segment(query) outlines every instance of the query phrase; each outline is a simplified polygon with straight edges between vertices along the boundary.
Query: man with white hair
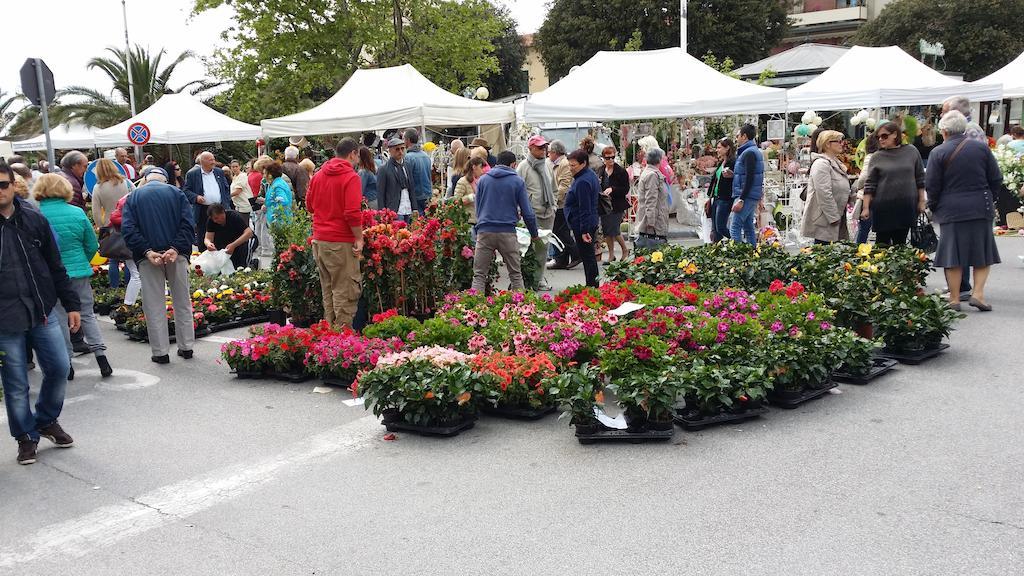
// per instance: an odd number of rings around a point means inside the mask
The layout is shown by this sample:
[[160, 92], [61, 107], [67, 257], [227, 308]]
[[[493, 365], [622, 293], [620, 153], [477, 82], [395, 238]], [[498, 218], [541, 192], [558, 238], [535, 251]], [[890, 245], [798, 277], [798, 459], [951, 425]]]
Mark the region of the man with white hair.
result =
[[[988, 138], [984, 131], [978, 123], [971, 121], [971, 109], [969, 99], [960, 95], [947, 98], [942, 104], [940, 118], [950, 111], [955, 110], [959, 111], [967, 120], [967, 126], [964, 134], [968, 140], [974, 140], [982, 143], [988, 146]], [[960, 300], [968, 300], [972, 294], [972, 287], [970, 281], [970, 266], [965, 266], [962, 270], [960, 289]]]
[[308, 171], [299, 164], [299, 149], [294, 146], [289, 146], [285, 149], [284, 156], [284, 161], [282, 165], [282, 170], [292, 185], [296, 204], [300, 205], [304, 205], [310, 179]]
[[182, 190], [188, 200], [194, 207], [193, 221], [195, 225], [196, 236], [193, 242], [198, 246], [200, 251], [205, 251], [205, 243], [206, 223], [208, 219], [207, 207], [212, 204], [218, 204], [225, 205], [231, 202], [229, 187], [229, 182], [222, 169], [216, 167], [216, 158], [210, 151], [203, 151], [197, 158], [197, 165], [193, 167], [186, 173], [184, 186]]
[[184, 359], [192, 359], [194, 340], [193, 311], [188, 277], [189, 263], [195, 232], [193, 207], [183, 191], [166, 183], [168, 174], [161, 168], [154, 168], [147, 174], [145, 184], [127, 197], [122, 209], [122, 236], [138, 264], [142, 282], [143, 306], [152, 353], [151, 360], [159, 364], [169, 363], [169, 340], [165, 294], [168, 284], [173, 304], [177, 354]]
[[89, 161], [85, 154], [76, 150], [71, 150], [64, 155], [60, 162], [61, 168], [59, 172], [72, 185], [73, 195], [72, 199], [69, 203], [79, 207], [84, 211], [85, 209], [85, 199], [83, 194], [84, 180], [84, 176], [88, 168]]
[[124, 148], [117, 148], [115, 151], [115, 159], [126, 171], [128, 179], [133, 181], [137, 179], [135, 168], [129, 161], [128, 151]]

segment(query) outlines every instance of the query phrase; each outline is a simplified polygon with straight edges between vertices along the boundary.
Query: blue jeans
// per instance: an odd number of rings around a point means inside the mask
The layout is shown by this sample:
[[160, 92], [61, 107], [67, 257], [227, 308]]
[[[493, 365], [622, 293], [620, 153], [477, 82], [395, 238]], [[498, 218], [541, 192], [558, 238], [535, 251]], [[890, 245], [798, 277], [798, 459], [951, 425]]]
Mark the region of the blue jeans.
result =
[[[3, 386], [5, 406], [11, 435], [16, 438], [27, 435], [37, 442], [39, 438], [38, 429], [57, 421], [62, 409], [70, 364], [58, 315], [55, 311], [51, 311], [45, 323], [22, 332], [0, 332], [0, 349], [4, 354], [0, 377]], [[26, 363], [26, 339], [30, 336], [43, 376], [34, 415], [30, 404], [28, 373]]]
[[714, 237], [714, 241], [719, 241], [731, 238], [729, 227], [729, 216], [731, 212], [732, 199], [716, 199], [712, 205], [712, 218]]
[[868, 242], [869, 235], [871, 231], [872, 223], [872, 219], [870, 216], [866, 219], [859, 219], [858, 223], [857, 240], [857, 244], [863, 244]]
[[759, 199], [749, 199], [744, 202], [742, 209], [738, 213], [734, 213], [730, 231], [731, 238], [735, 241], [741, 241], [756, 245], [757, 241], [754, 216], [759, 204]]
[[[111, 259], [108, 262], [108, 274], [111, 288], [118, 288], [121, 284], [120, 264], [123, 262], [119, 260]], [[123, 280], [126, 285], [130, 281], [131, 273], [126, 267]]]

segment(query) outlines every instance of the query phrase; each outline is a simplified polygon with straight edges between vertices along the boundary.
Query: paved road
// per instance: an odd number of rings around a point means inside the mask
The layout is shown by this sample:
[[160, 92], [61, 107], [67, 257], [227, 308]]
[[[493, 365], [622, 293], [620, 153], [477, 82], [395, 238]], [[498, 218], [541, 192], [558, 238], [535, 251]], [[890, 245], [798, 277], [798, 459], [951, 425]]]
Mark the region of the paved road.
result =
[[[989, 291], [993, 314], [971, 312], [951, 338], [953, 349], [924, 366], [906, 367], [867, 387], [843, 386], [840, 393], [791, 411], [775, 410], [759, 421], [696, 433], [679, 432], [671, 445], [578, 445], [564, 419], [522, 424], [483, 418], [474, 430], [449, 441], [402, 435], [395, 442], [383, 441], [383, 428], [359, 406], [347, 406], [347, 392], [314, 393], [314, 385], [233, 380], [216, 360], [219, 341], [198, 343], [196, 359], [158, 367], [148, 362], [148, 349], [105, 327], [117, 376], [105, 382], [79, 358], [62, 422], [78, 441], [72, 450], [56, 450], [43, 442], [38, 465], [17, 466], [13, 441], [0, 454], [0, 574], [335, 575], [392, 574], [443, 575], [651, 574], [892, 575], [959, 574], [1003, 576], [1024, 573], [1024, 500], [1020, 488], [1024, 472], [1019, 335], [1024, 319], [1020, 286], [1024, 271], [1015, 254], [1024, 252], [1024, 239], [999, 239], [1005, 263], [996, 269]], [[558, 273], [554, 283], [564, 286], [583, 275], [580, 270]]]

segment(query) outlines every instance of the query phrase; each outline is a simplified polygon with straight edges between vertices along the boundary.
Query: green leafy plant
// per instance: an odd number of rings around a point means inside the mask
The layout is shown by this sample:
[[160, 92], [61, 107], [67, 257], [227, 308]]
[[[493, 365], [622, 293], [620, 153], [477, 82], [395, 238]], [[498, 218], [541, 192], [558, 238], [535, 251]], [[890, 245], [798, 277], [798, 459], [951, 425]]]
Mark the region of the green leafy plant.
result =
[[604, 409], [604, 401], [602, 377], [599, 369], [595, 365], [585, 364], [570, 367], [560, 372], [547, 383], [548, 392], [557, 398], [559, 404], [565, 410], [559, 417], [570, 416], [570, 424], [586, 426], [598, 424], [595, 414], [595, 408]]

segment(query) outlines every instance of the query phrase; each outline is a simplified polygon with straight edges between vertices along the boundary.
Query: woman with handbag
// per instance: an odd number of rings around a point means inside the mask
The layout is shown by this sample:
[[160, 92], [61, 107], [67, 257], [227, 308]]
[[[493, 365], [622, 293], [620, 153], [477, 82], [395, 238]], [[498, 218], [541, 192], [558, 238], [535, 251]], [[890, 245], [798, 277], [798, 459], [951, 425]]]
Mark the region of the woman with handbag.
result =
[[993, 200], [1003, 187], [1003, 179], [994, 156], [983, 143], [965, 137], [968, 122], [960, 111], [953, 110], [945, 114], [938, 124], [944, 139], [943, 144], [932, 150], [926, 180], [929, 207], [940, 226], [940, 234], [934, 260], [935, 267], [943, 267], [949, 290], [949, 306], [956, 310], [961, 310], [960, 295], [963, 267], [974, 267], [974, 286], [969, 305], [981, 311], [991, 311], [992, 307], [985, 300], [985, 288], [991, 265], [1001, 262], [992, 231], [994, 212]]
[[871, 218], [877, 244], [892, 245], [906, 244], [910, 230], [916, 223], [918, 215], [926, 210], [926, 202], [924, 184], [924, 166], [915, 146], [902, 144], [902, 131], [898, 125], [890, 121], [886, 121], [876, 128], [879, 148], [872, 157], [870, 169], [865, 181], [861, 219]]
[[617, 151], [614, 146], [609, 145], [602, 150], [601, 155], [604, 165], [598, 172], [601, 192], [599, 197], [598, 210], [601, 228], [608, 251], [608, 259], [602, 261], [604, 266], [615, 260], [614, 247], [618, 243], [621, 253], [620, 260], [625, 260], [629, 250], [621, 231], [621, 225], [625, 212], [629, 207], [628, 195], [629, 191], [629, 177], [625, 169], [615, 162]]
[[716, 152], [719, 163], [711, 179], [705, 213], [712, 221], [712, 241], [721, 241], [730, 238], [729, 227], [729, 217], [732, 205], [732, 187], [736, 156], [735, 144], [728, 138], [723, 138], [717, 143]]
[[818, 152], [812, 153], [809, 174], [808, 193], [801, 226], [801, 235], [808, 238], [813, 238], [816, 244], [826, 244], [850, 238], [846, 222], [846, 210], [850, 197], [850, 183], [845, 166], [839, 161], [838, 156], [843, 150], [843, 133], [831, 130], [820, 131], [817, 144]]
[[[94, 231], [85, 213], [79, 208], [69, 203], [73, 196], [72, 187], [66, 179], [57, 174], [43, 174], [33, 188], [35, 198], [40, 202], [40, 211], [45, 216], [57, 238], [62, 262], [70, 280], [71, 286], [78, 296], [81, 303], [81, 327], [90, 350], [94, 353], [102, 376], [110, 376], [113, 371], [106, 357], [106, 347], [93, 310], [94, 297], [90, 279], [93, 273], [90, 261], [98, 250], [98, 242]], [[68, 356], [73, 357], [74, 353], [67, 321], [67, 313], [59, 303], [56, 308], [63, 329]], [[73, 379], [74, 369], [69, 365], [69, 380]]]
[[[112, 160], [103, 157], [97, 163], [95, 171], [97, 178], [97, 183], [92, 191], [92, 212], [94, 224], [102, 236], [103, 229], [109, 226], [110, 215], [121, 198], [127, 195], [132, 187], [130, 183], [120, 172]], [[108, 256], [108, 273], [111, 288], [118, 288], [120, 284], [120, 259]], [[130, 281], [130, 271], [126, 268], [125, 279], [126, 283]]]

